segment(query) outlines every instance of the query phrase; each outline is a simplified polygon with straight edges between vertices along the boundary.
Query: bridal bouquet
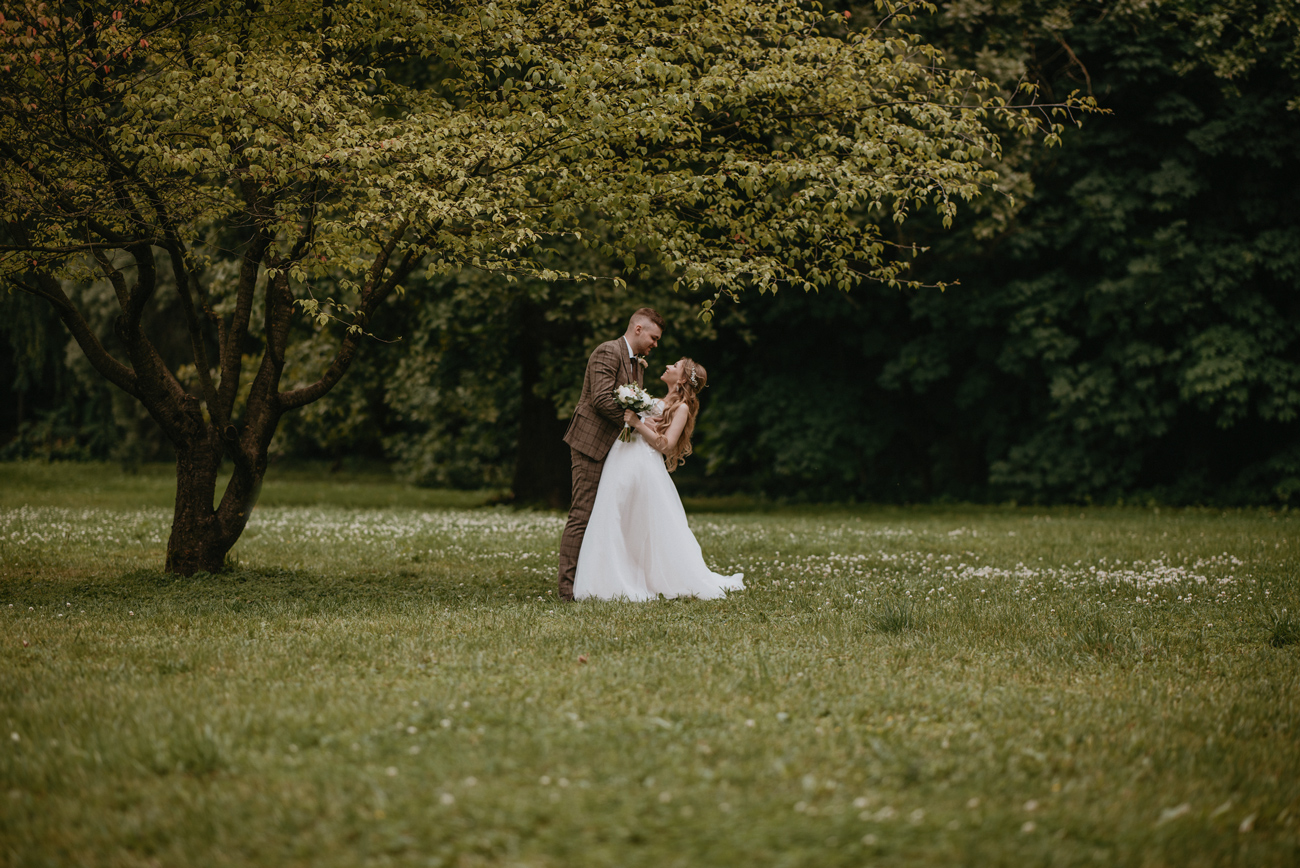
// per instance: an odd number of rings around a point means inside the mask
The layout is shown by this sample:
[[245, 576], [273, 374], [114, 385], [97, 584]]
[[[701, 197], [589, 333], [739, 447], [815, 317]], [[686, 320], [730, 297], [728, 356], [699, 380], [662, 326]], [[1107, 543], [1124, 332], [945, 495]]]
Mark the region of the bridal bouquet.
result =
[[[654, 404], [654, 399], [642, 388], [634, 383], [629, 383], [616, 387], [614, 392], [615, 402], [623, 409], [641, 413], [651, 410]], [[624, 429], [619, 436], [620, 441], [628, 442], [631, 438], [631, 427], [625, 424]]]

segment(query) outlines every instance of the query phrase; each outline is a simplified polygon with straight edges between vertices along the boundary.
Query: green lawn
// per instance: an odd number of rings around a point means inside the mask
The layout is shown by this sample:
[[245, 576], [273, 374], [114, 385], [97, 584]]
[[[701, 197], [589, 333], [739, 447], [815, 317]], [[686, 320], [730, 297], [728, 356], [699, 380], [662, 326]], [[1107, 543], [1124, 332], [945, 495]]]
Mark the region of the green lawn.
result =
[[14, 865], [805, 865], [1294, 865], [1300, 862], [1300, 618], [1296, 519], [1291, 513], [1056, 508], [764, 509], [718, 513], [695, 501], [691, 520], [709, 561], [724, 571], [745, 570], [748, 589], [723, 601], [555, 605], [551, 590], [562, 515], [480, 506], [489, 496], [407, 489], [379, 475], [275, 471], [228, 572], [186, 580], [161, 573], [172, 481], [164, 469], [127, 477], [104, 465], [0, 465], [0, 617], [7, 618], [0, 655], [0, 863]]

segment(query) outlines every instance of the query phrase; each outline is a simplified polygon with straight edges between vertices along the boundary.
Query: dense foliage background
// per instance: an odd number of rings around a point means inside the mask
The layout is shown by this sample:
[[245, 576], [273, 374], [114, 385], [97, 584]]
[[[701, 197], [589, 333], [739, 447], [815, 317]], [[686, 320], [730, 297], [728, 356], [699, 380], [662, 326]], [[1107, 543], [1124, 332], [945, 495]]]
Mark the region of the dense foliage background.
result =
[[[368, 345], [359, 366], [326, 399], [285, 418], [273, 447], [279, 456], [334, 459], [359, 455], [393, 462], [399, 473], [426, 484], [510, 487], [521, 500], [561, 503], [567, 485], [568, 455], [560, 441], [591, 346], [620, 332], [629, 311], [648, 302], [666, 314], [671, 330], [651, 362], [667, 364], [686, 351], [708, 366], [714, 386], [706, 392], [694, 459], [679, 474], [683, 489], [719, 493], [741, 490], [798, 499], [1109, 501], [1137, 497], [1173, 502], [1285, 503], [1300, 486], [1300, 420], [1300, 125], [1296, 13], [1280, 2], [1185, 3], [955, 3], [924, 22], [926, 39], [1011, 89], [1021, 78], [1037, 81], [1058, 98], [1078, 87], [1110, 111], [1067, 131], [1060, 149], [1008, 153], [1001, 168], [1010, 197], [992, 196], [962, 213], [954, 233], [916, 221], [899, 240], [928, 245], [912, 276], [931, 282], [960, 280], [946, 291], [868, 286], [846, 293], [756, 295], [702, 323], [695, 298], [670, 292], [670, 280], [651, 270], [621, 287], [602, 279], [557, 293], [540, 280], [511, 285], [473, 272], [415, 287], [374, 318], [372, 333], [401, 342]], [[12, 295], [0, 300], [0, 456], [116, 459], [129, 463], [168, 457], [154, 424], [90, 370], [46, 305]], [[591, 273], [619, 273], [588, 250], [555, 253]], [[315, 368], [333, 349], [322, 337], [305, 343], [297, 363]], [[100, 334], [113, 340], [107, 296]]]

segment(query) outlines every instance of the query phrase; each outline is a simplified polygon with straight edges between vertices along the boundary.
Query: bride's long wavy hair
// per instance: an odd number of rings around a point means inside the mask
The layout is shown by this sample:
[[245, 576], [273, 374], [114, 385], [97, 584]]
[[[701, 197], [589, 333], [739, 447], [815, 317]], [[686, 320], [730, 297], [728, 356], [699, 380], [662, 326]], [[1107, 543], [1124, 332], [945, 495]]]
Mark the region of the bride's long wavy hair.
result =
[[657, 424], [658, 433], [665, 433], [671, 422], [673, 409], [679, 404], [686, 404], [688, 414], [685, 426], [675, 447], [664, 455], [665, 464], [669, 472], [675, 471], [692, 452], [691, 438], [699, 408], [698, 392], [707, 386], [707, 373], [704, 367], [688, 357], [683, 357], [682, 361], [686, 363], [682, 379], [671, 388], [665, 399], [664, 409]]

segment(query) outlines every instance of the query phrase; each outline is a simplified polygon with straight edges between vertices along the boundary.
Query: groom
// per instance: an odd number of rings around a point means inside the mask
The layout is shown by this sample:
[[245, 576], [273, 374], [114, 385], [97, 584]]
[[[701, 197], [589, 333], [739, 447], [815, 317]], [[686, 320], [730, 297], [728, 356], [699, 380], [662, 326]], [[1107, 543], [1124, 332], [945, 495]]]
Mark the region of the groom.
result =
[[643, 385], [642, 370], [646, 363], [642, 357], [657, 346], [664, 328], [663, 318], [651, 308], [640, 308], [631, 316], [625, 334], [620, 338], [600, 344], [591, 355], [587, 364], [581, 396], [564, 439], [571, 449], [572, 473], [572, 505], [560, 544], [558, 579], [558, 595], [561, 601], [571, 601], [578, 557], [595, 498], [605, 458], [623, 427], [624, 410], [615, 403], [614, 392], [617, 387], [629, 383]]

